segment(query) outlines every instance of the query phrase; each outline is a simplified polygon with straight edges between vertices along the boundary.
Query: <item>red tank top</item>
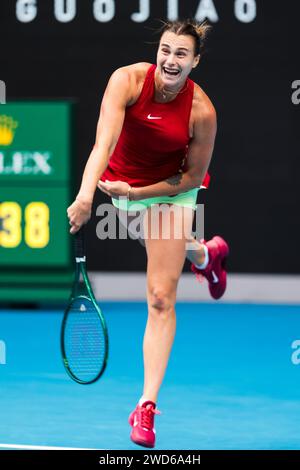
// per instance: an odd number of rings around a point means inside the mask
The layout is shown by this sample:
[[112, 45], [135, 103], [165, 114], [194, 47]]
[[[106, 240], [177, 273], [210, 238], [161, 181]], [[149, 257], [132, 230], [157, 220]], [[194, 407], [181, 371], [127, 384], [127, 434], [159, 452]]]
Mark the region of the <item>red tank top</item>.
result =
[[[154, 100], [154, 76], [156, 65], [152, 65], [147, 72], [141, 93], [136, 103], [126, 108], [123, 126], [119, 139], [106, 169], [101, 178], [104, 182], [107, 179], [111, 181], [119, 180], [128, 182], [132, 186], [140, 187], [150, 185], [166, 179], [180, 172], [185, 170], [187, 151], [190, 139], [189, 134], [189, 123], [194, 91], [194, 82], [188, 78], [182, 90], [173, 101], [166, 103], [159, 103]], [[202, 185], [207, 187], [209, 182], [209, 175], [207, 174]]]

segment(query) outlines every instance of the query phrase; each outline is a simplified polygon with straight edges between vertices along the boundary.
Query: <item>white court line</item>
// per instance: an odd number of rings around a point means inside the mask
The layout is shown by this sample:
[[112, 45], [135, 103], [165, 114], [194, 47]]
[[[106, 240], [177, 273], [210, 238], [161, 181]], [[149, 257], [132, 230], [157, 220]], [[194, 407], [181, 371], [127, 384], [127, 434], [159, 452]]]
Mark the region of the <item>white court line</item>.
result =
[[0, 448], [12, 449], [29, 450], [100, 450], [102, 449], [88, 448], [81, 448], [65, 447], [45, 446], [24, 445], [14, 444], [8, 444], [0, 443]]

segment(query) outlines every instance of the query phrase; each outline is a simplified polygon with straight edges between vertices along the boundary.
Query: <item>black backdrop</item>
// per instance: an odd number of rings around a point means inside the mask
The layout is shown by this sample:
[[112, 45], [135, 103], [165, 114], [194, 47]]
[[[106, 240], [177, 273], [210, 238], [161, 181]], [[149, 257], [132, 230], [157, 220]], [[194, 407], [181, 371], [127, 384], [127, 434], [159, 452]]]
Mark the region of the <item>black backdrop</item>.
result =
[[[205, 202], [205, 234], [207, 238], [218, 232], [227, 238], [231, 246], [230, 271], [242, 272], [298, 273], [300, 256], [298, 248], [299, 232], [299, 120], [300, 106], [292, 103], [292, 82], [300, 78], [297, 60], [297, 20], [296, 1], [254, 0], [177, 0], [68, 0], [32, 0], [0, 0], [0, 79], [5, 81], [7, 86], [7, 99], [73, 98], [77, 102], [76, 125], [76, 156], [78, 167], [76, 184], [78, 188], [84, 164], [93, 145], [100, 102], [107, 81], [114, 68], [139, 61], [155, 61], [157, 36], [152, 32], [158, 25], [157, 19], [173, 15], [177, 3], [180, 17], [191, 17], [209, 7], [208, 15], [217, 14], [218, 18], [211, 17], [214, 28], [207, 46], [207, 52], [191, 78], [201, 85], [215, 105], [218, 115], [218, 132], [214, 155], [210, 170], [212, 180], [210, 190], [199, 196], [199, 202]], [[95, 212], [89, 227], [88, 241], [89, 270], [144, 270], [146, 261], [144, 249], [137, 242], [130, 240], [98, 240], [95, 234], [96, 217]], [[59, 14], [60, 3], [76, 7], [76, 14], [72, 21], [64, 22]], [[137, 23], [131, 15], [138, 12], [140, 7], [146, 8], [148, 3], [150, 7], [149, 18]], [[95, 209], [99, 202], [108, 201], [107, 197], [98, 191], [95, 200]], [[25, 23], [26, 11], [35, 18]]]

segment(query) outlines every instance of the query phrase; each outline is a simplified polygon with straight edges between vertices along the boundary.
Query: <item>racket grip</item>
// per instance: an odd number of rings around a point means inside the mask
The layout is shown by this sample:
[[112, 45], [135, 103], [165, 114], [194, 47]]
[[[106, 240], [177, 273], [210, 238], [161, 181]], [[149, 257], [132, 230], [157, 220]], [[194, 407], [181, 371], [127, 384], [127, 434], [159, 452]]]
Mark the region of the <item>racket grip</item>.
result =
[[78, 258], [84, 258], [85, 256], [85, 240], [84, 227], [81, 227], [79, 231], [75, 234], [74, 239], [74, 245], [75, 257]]

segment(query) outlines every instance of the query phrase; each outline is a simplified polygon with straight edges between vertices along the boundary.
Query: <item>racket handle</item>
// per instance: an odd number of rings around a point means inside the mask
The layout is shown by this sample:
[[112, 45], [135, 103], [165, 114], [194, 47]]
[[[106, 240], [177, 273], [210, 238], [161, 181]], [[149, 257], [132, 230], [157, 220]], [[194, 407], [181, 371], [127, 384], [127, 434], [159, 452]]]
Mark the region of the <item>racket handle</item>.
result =
[[84, 226], [82, 226], [79, 231], [75, 234], [74, 239], [74, 245], [75, 257], [78, 258], [85, 258], [85, 241]]

